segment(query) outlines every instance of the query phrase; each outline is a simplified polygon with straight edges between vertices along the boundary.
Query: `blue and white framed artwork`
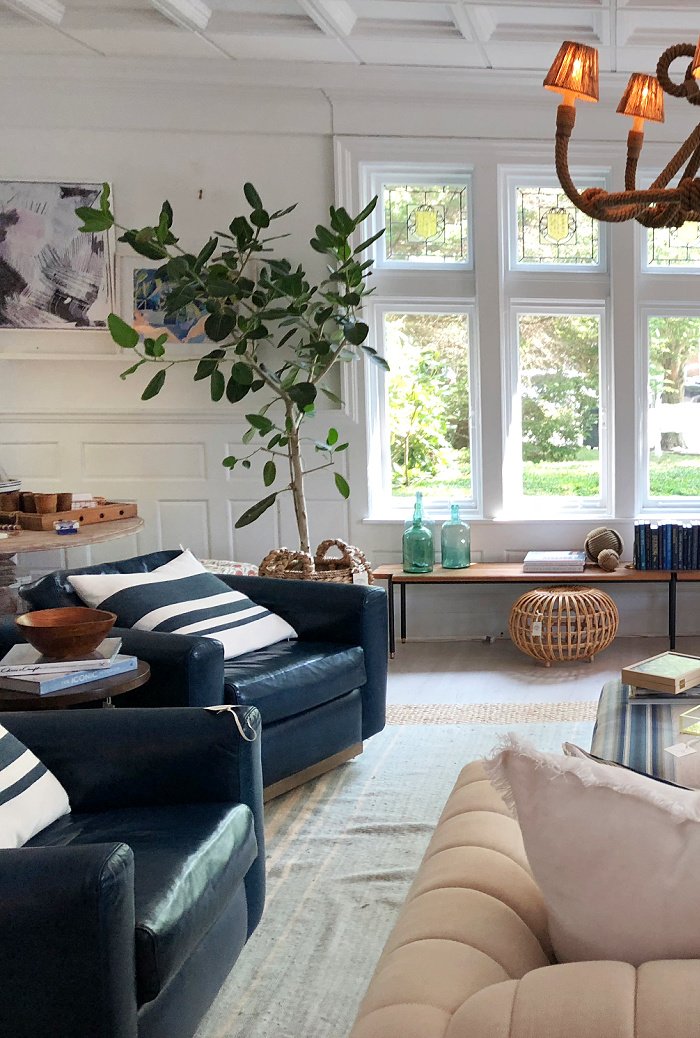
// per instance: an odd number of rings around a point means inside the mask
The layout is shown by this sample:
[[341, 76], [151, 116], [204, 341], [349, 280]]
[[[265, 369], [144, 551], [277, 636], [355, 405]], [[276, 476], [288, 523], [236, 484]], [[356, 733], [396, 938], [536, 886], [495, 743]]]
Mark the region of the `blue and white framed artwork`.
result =
[[122, 316], [143, 336], [155, 337], [167, 331], [169, 342], [196, 345], [206, 342], [207, 338], [204, 331], [204, 323], [208, 315], [194, 304], [190, 304], [169, 315], [165, 312], [164, 301], [168, 291], [168, 282], [157, 272], [161, 264], [148, 265], [149, 261], [141, 257], [125, 257], [120, 262], [120, 273], [122, 280]]
[[107, 316], [114, 307], [113, 232], [83, 233], [79, 230], [81, 222], [74, 212], [78, 206], [95, 206], [102, 190], [102, 183], [54, 182], [0, 180], [0, 329], [65, 330], [106, 329]]

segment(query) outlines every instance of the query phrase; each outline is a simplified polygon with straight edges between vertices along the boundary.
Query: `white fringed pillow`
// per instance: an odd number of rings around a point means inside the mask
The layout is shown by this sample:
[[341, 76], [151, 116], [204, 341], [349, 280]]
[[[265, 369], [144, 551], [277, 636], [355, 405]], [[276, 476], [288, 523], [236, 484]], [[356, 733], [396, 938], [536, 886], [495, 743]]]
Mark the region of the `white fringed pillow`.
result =
[[637, 965], [650, 960], [700, 958], [700, 899], [694, 897], [700, 865], [700, 792], [667, 785], [647, 776], [586, 759], [542, 752], [510, 735], [505, 746], [484, 764], [489, 777], [519, 821], [530, 866], [542, 893], [548, 913], [550, 936], [558, 961], [617, 960]]
[[33, 752], [4, 727], [0, 724], [0, 848], [20, 848], [33, 836], [70, 811], [68, 796], [64, 788], [58, 780], [38, 759]]

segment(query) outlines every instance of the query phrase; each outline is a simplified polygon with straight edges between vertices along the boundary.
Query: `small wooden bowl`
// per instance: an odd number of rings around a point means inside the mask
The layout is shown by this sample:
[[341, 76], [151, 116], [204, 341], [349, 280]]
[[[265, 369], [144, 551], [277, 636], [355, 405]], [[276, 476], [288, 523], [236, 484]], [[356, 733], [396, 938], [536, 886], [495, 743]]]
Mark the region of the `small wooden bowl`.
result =
[[80, 659], [95, 650], [118, 620], [116, 614], [103, 610], [76, 606], [27, 612], [16, 617], [15, 622], [19, 630], [29, 643], [43, 655], [61, 660]]

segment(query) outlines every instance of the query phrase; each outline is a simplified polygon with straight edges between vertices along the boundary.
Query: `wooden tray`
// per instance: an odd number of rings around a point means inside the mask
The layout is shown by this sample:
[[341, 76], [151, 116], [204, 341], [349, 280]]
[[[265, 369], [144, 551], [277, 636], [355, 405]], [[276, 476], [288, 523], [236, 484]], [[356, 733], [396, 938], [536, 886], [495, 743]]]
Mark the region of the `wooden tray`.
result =
[[17, 513], [17, 520], [23, 529], [36, 531], [53, 530], [53, 523], [58, 520], [77, 520], [84, 525], [135, 517], [137, 513], [137, 504], [133, 502], [113, 502], [107, 501], [102, 505], [92, 508], [75, 509], [61, 512], [40, 514], [30, 513]]

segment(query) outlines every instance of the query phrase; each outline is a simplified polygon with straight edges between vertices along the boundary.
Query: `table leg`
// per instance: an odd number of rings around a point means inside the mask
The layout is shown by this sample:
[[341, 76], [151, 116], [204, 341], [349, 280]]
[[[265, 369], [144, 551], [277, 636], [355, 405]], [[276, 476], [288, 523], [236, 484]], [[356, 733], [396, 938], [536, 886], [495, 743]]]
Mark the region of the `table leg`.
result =
[[395, 658], [395, 618], [393, 578], [389, 574], [388, 581], [388, 610], [389, 632], [389, 654], [391, 659]]
[[405, 643], [407, 638], [406, 631], [406, 584], [401, 582], [400, 587], [400, 631], [402, 643]]
[[673, 571], [670, 578], [669, 587], [668, 622], [669, 646], [670, 650], [675, 650], [676, 634], [676, 605], [677, 575]]

